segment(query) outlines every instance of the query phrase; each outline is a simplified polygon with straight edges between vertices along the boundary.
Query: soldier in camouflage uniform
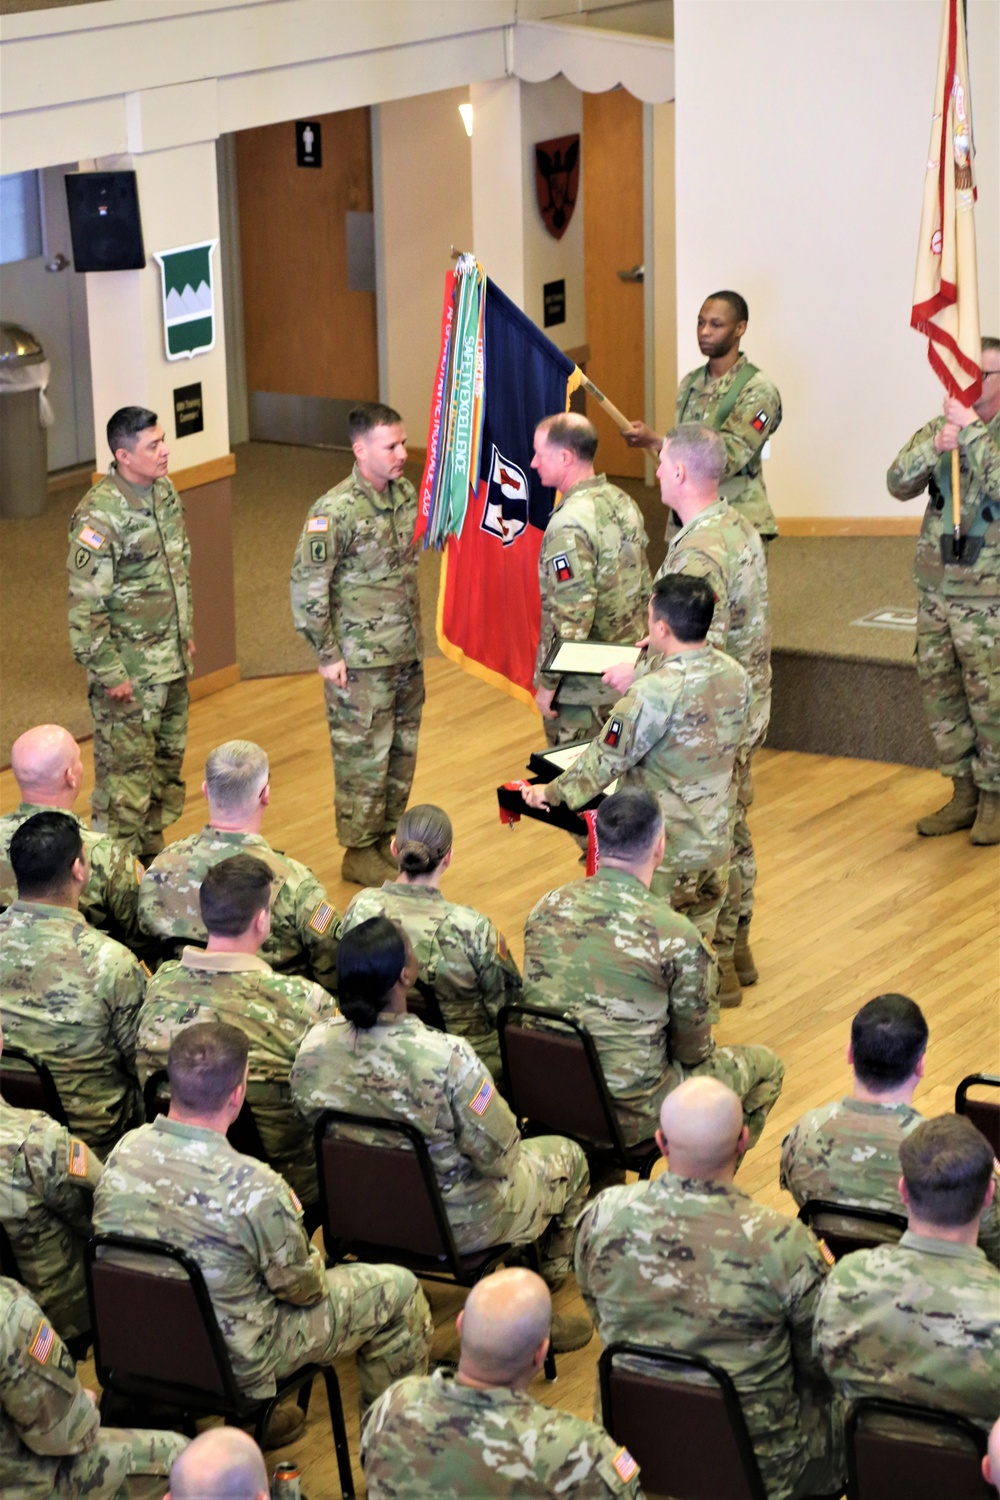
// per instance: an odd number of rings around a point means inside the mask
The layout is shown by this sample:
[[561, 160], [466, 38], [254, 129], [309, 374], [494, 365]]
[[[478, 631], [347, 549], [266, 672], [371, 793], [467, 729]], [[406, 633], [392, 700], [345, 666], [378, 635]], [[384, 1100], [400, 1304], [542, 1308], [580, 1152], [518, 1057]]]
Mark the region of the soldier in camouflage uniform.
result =
[[48, 1064], [72, 1131], [103, 1158], [122, 1134], [142, 1119], [141, 1097], [134, 1067], [137, 1019], [144, 997], [145, 971], [127, 949], [86, 924], [78, 912], [79, 898], [88, 878], [79, 825], [68, 813], [49, 811], [33, 815], [14, 833], [9, 852], [18, 882], [19, 897], [0, 918], [0, 1004], [8, 1045], [25, 1050]]
[[586, 1024], [594, 1039], [625, 1142], [631, 1144], [653, 1137], [664, 1097], [687, 1076], [706, 1074], [722, 1078], [741, 1097], [752, 1146], [781, 1090], [784, 1068], [774, 1052], [763, 1046], [716, 1047], [712, 1034], [717, 973], [713, 952], [694, 926], [648, 890], [663, 854], [664, 830], [658, 803], [649, 792], [620, 791], [601, 802], [596, 827], [601, 862], [597, 874], [549, 893], [531, 910], [525, 928], [525, 999], [531, 1003], [558, 1009]]
[[163, 848], [163, 830], [183, 811], [185, 788], [181, 773], [187, 731], [188, 687], [194, 652], [190, 583], [190, 550], [180, 498], [167, 476], [168, 451], [155, 413], [137, 406], [118, 410], [108, 422], [107, 437], [114, 458], [106, 477], [90, 490], [73, 513], [69, 534], [69, 632], [73, 655], [87, 670], [90, 706], [94, 721], [95, 786], [92, 803], [94, 827], [130, 841], [135, 853], [146, 859]]
[[735, 807], [734, 769], [747, 752], [752, 694], [750, 680], [739, 663], [705, 643], [714, 607], [714, 595], [703, 580], [672, 574], [655, 584], [649, 607], [649, 645], [666, 659], [660, 667], [640, 677], [615, 705], [600, 734], [570, 768], [549, 783], [534, 785], [521, 792], [526, 803], [539, 809], [562, 804], [579, 809], [617, 778], [621, 789], [637, 786], [656, 795], [664, 817], [667, 841], [663, 862], [653, 876], [652, 891], [691, 919], [705, 938], [711, 941], [727, 885]]
[[245, 1096], [248, 1044], [241, 1031], [224, 1023], [189, 1025], [173, 1039], [169, 1056], [171, 1111], [126, 1137], [109, 1159], [95, 1198], [94, 1229], [170, 1241], [193, 1255], [202, 1270], [241, 1391], [255, 1399], [274, 1395], [276, 1380], [308, 1363], [328, 1364], [341, 1355], [356, 1349], [362, 1410], [396, 1378], [425, 1371], [431, 1321], [426, 1300], [411, 1272], [391, 1265], [341, 1265], [326, 1271], [322, 1255], [305, 1237], [301, 1204], [284, 1179], [264, 1164], [235, 1151], [224, 1134], [238, 1115]]
[[[1000, 338], [982, 340], [983, 383], [981, 396], [970, 408], [949, 395], [944, 401], [944, 413], [919, 430], [897, 456], [886, 477], [889, 492], [906, 501], [930, 490], [912, 574], [918, 590], [917, 664], [925, 709], [941, 772], [953, 781], [952, 799], [945, 807], [918, 820], [917, 831], [930, 837], [970, 828], [973, 844], [1000, 844], [1000, 615]], [[960, 456], [962, 561], [944, 561], [941, 548], [953, 536], [951, 466], [953, 451]]]
[[329, 994], [316, 984], [298, 976], [276, 974], [257, 953], [270, 928], [271, 871], [263, 861], [243, 853], [221, 861], [206, 872], [199, 891], [201, 915], [208, 933], [207, 951], [185, 946], [180, 959], [163, 964], [150, 980], [138, 1025], [136, 1061], [141, 1083], [155, 1070], [165, 1069], [171, 1041], [181, 1028], [197, 1022], [220, 1021], [240, 1027], [250, 1046], [247, 1096], [269, 1163], [289, 1182], [305, 1205], [314, 1205], [318, 1198], [313, 1144], [291, 1102], [290, 1073], [300, 1042], [310, 1027], [337, 1007]]
[[424, 692], [416, 548], [413, 539], [417, 513], [416, 491], [404, 477], [407, 438], [399, 413], [375, 402], [351, 409], [348, 428], [356, 461], [352, 475], [315, 502], [307, 516], [291, 573], [291, 605], [295, 627], [317, 654], [324, 689], [334, 765], [337, 837], [346, 850], [342, 871], [344, 880], [371, 886], [395, 872], [388, 846], [412, 786]]
[[653, 1180], [608, 1189], [589, 1205], [579, 1221], [576, 1254], [577, 1281], [605, 1345], [618, 1340], [702, 1355], [719, 1364], [734, 1380], [769, 1500], [833, 1491], [840, 1474], [839, 1417], [811, 1349], [814, 1311], [829, 1267], [807, 1227], [753, 1201], [732, 1180], [748, 1136], [737, 1097], [723, 1084], [712, 1078], [691, 1078], [666, 1098], [657, 1139], [669, 1167]]
[[268, 865], [273, 877], [270, 933], [263, 947], [261, 956], [280, 974], [300, 975], [314, 980], [333, 994], [336, 990], [336, 959], [341, 919], [312, 870], [282, 852], [273, 850], [259, 832], [270, 797], [268, 758], [262, 749], [250, 741], [233, 740], [220, 746], [209, 755], [202, 790], [208, 801], [209, 823], [202, 831], [169, 845], [146, 871], [139, 891], [139, 917], [144, 932], [161, 941], [171, 957], [186, 943], [204, 944], [207, 937], [199, 906], [199, 886], [206, 871], [222, 860], [240, 853], [250, 853]]
[[[10, 840], [17, 827], [33, 814], [53, 808], [71, 814], [84, 775], [79, 747], [67, 730], [57, 725], [41, 725], [27, 731], [13, 743], [10, 763], [23, 799], [14, 811], [0, 818], [0, 907], [6, 907], [16, 897], [16, 885], [8, 856]], [[93, 831], [78, 820], [90, 874], [80, 900], [80, 912], [90, 924], [131, 947], [142, 946], [138, 923], [138, 887], [144, 870], [127, 843]]]
[[[497, 1082], [502, 1074], [496, 1019], [501, 1006], [520, 997], [521, 976], [504, 937], [487, 917], [471, 908], [446, 900], [439, 888], [441, 878], [452, 862], [452, 826], [443, 810], [431, 805], [417, 805], [407, 810], [400, 820], [392, 847], [401, 871], [396, 882], [386, 882], [379, 889], [361, 891], [351, 902], [344, 916], [343, 932], [374, 916], [385, 916], [404, 930], [412, 946], [419, 968], [416, 983], [434, 990], [446, 1031], [466, 1039]], [[411, 1009], [418, 990], [410, 992]]]
[[[779, 1181], [800, 1206], [811, 1198], [901, 1214], [899, 1148], [902, 1140], [920, 1125], [924, 1118], [912, 1105], [913, 1094], [924, 1073], [928, 1028], [920, 1008], [906, 996], [886, 993], [865, 1004], [853, 1019], [848, 1056], [855, 1077], [852, 1096], [807, 1112], [783, 1140]], [[996, 1197], [983, 1214], [978, 1242], [990, 1261], [1000, 1268], [1000, 1204]], [[887, 1229], [883, 1237], [893, 1241], [899, 1236]]]
[[291, 1078], [296, 1106], [312, 1126], [324, 1110], [332, 1108], [408, 1122], [425, 1138], [458, 1250], [463, 1253], [502, 1243], [529, 1243], [544, 1235], [541, 1245], [542, 1272], [551, 1286], [558, 1285], [570, 1268], [574, 1222], [585, 1202], [589, 1180], [585, 1157], [577, 1144], [553, 1135], [522, 1142], [515, 1119], [477, 1055], [464, 1039], [431, 1029], [406, 1010], [406, 995], [417, 969], [413, 953], [400, 930], [385, 918], [375, 917], [346, 933], [341, 947], [340, 1004], [342, 1013], [315, 1026], [303, 1041]]
[[369, 1500], [387, 1500], [405, 1494], [411, 1500], [438, 1500], [442, 1496], [543, 1497], [586, 1497], [591, 1500], [641, 1496], [636, 1461], [600, 1428], [569, 1413], [541, 1405], [527, 1392], [543, 1366], [549, 1344], [552, 1302], [543, 1281], [529, 1269], [503, 1269], [474, 1285], [457, 1320], [461, 1341], [460, 1362], [454, 1378], [440, 1368], [429, 1378], [412, 1378], [395, 1384], [370, 1411], [363, 1426], [361, 1454]]
[[815, 1326], [815, 1350], [835, 1388], [848, 1400], [875, 1395], [940, 1408], [971, 1419], [989, 1433], [1000, 1402], [1000, 1274], [975, 1244], [981, 1215], [994, 1196], [992, 1151], [985, 1139], [965, 1117], [947, 1115], [923, 1121], [900, 1145], [904, 1197], [909, 1213], [909, 1226], [899, 1243], [851, 1253], [836, 1264], [819, 1300]]
[[[709, 362], [688, 373], [681, 381], [676, 396], [676, 424], [699, 423], [718, 431], [726, 447], [726, 467], [719, 493], [756, 529], [766, 543], [778, 533], [777, 523], [768, 501], [762, 471], [763, 450], [782, 420], [781, 398], [776, 387], [741, 353], [739, 345], [748, 323], [748, 306], [740, 294], [729, 290], [710, 294], [698, 313], [698, 346]], [[659, 453], [663, 439], [644, 423], [637, 421], [623, 434], [629, 444]], [[668, 525], [668, 538], [674, 528]]]
[[539, 556], [541, 623], [535, 679], [536, 700], [542, 714], [549, 746], [595, 737], [617, 695], [598, 675], [545, 673], [545, 660], [558, 641], [595, 641], [631, 645], [644, 633], [651, 580], [645, 553], [648, 542], [640, 512], [629, 495], [593, 471], [598, 433], [582, 414], [566, 413], [547, 418], [535, 429], [533, 463], [543, 484], [562, 493], [562, 499], [547, 523]]
[[71, 1355], [31, 1294], [14, 1281], [3, 1277], [0, 1281], [0, 1481], [11, 1500], [149, 1500], [160, 1500], [172, 1461], [186, 1447], [187, 1439], [172, 1432], [102, 1428], [95, 1394], [80, 1385]]

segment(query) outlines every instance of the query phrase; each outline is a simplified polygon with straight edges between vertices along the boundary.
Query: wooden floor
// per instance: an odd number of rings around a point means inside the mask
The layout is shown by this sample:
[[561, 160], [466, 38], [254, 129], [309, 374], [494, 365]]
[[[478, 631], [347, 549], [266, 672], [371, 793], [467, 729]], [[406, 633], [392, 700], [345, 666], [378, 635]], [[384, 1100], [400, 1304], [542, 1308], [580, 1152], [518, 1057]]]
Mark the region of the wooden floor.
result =
[[[901, 990], [919, 1001], [931, 1025], [928, 1066], [914, 1102], [928, 1115], [950, 1109], [956, 1083], [968, 1071], [1000, 1068], [1000, 850], [973, 848], [966, 835], [920, 840], [913, 831], [914, 820], [948, 790], [937, 774], [891, 765], [764, 751], [759, 759], [752, 821], [760, 868], [753, 946], [761, 976], [739, 1010], [724, 1012], [716, 1036], [723, 1043], [765, 1042], [786, 1061], [785, 1090], [740, 1175], [740, 1186], [771, 1206], [794, 1211], [776, 1181], [782, 1135], [808, 1107], [840, 1095], [850, 1087], [845, 1055], [850, 1018], [862, 1002], [885, 990]], [[509, 831], [498, 824], [494, 787], [522, 772], [529, 751], [541, 744], [539, 721], [532, 712], [436, 658], [428, 663], [428, 694], [413, 799], [444, 805], [455, 826], [455, 859], [444, 881], [445, 894], [483, 909], [502, 927], [518, 960], [522, 955], [524, 918], [543, 892], [580, 876], [576, 849], [567, 836], [526, 819]], [[341, 911], [356, 888], [341, 885], [332, 809], [333, 784], [319, 677], [315, 675], [245, 682], [193, 705], [187, 761], [188, 803], [177, 836], [201, 827], [205, 810], [199, 791], [207, 751], [226, 738], [252, 738], [264, 746], [271, 759], [272, 802], [263, 831], [272, 844], [314, 867]], [[288, 1454], [299, 1461], [310, 1500], [339, 1494], [325, 1403], [317, 1387], [305, 1436]], [[591, 1415], [597, 1340], [586, 1349], [560, 1359], [558, 1382], [534, 1387], [538, 1399]], [[454, 1352], [453, 1319], [462, 1299], [448, 1290], [430, 1286], [438, 1358]], [[339, 1367], [359, 1491], [362, 1495], [352, 1360]], [[17, 805], [16, 789], [9, 771], [0, 774], [0, 812]], [[557, 1296], [557, 1306], [570, 1309], [577, 1296], [573, 1283]], [[89, 746], [84, 746], [90, 794]]]

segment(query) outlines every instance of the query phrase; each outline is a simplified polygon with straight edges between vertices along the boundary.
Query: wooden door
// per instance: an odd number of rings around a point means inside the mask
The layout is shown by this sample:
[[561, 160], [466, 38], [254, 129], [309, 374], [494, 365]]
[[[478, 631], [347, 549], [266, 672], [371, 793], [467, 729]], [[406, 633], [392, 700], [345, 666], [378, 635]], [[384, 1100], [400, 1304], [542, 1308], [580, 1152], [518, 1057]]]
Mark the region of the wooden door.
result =
[[[583, 94], [583, 150], [585, 287], [587, 340], [591, 353], [586, 372], [598, 387], [629, 418], [645, 417], [644, 292], [642, 281], [621, 281], [617, 273], [641, 264], [644, 257], [643, 184], [643, 104], [621, 87], [601, 94]], [[645, 472], [643, 452], [629, 448], [594, 401], [588, 399], [588, 414], [599, 430], [598, 469], [617, 476], [642, 477]]]

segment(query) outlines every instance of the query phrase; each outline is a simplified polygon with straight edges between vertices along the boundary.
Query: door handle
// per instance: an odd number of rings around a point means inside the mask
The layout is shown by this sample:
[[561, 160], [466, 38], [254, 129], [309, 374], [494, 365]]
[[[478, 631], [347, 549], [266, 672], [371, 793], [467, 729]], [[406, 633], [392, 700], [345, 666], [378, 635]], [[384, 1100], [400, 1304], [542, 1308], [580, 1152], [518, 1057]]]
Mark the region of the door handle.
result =
[[70, 264], [69, 260], [62, 252], [58, 252], [54, 258], [45, 264], [45, 271], [52, 273], [61, 272], [68, 268]]
[[617, 275], [620, 280], [624, 282], [638, 282], [640, 283], [644, 281], [644, 264], [638, 263], [630, 269], [624, 269], [618, 270]]

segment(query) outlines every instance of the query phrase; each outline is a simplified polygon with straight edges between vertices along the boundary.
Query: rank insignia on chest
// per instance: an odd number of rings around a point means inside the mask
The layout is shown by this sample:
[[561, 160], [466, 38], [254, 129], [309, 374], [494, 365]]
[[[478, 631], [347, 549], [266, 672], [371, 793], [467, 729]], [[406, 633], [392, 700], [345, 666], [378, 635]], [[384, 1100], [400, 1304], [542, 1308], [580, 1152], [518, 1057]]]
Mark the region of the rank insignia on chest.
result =
[[617, 1452], [612, 1462], [615, 1469], [622, 1481], [627, 1483], [638, 1472], [638, 1464], [626, 1448], [620, 1447]]
[[615, 748], [619, 745], [623, 731], [623, 721], [616, 717], [611, 719], [604, 736], [603, 742], [611, 748]]
[[326, 515], [318, 515], [309, 518], [307, 522], [306, 529], [308, 533], [324, 533], [329, 531], [329, 517]]
[[551, 565], [557, 581], [562, 582], [571, 581], [574, 575], [568, 558], [565, 553], [560, 553], [551, 560]]
[[484, 1114], [494, 1095], [495, 1090], [489, 1079], [484, 1079], [478, 1092], [470, 1102], [469, 1108], [480, 1117]]
[[762, 432], [766, 427], [770, 419], [766, 410], [761, 409], [755, 415], [751, 424], [755, 431]]
[[318, 934], [323, 935], [329, 926], [334, 914], [334, 909], [328, 902], [321, 902], [316, 909], [309, 922], [309, 927]]
[[43, 1365], [47, 1363], [52, 1353], [55, 1343], [56, 1335], [51, 1325], [47, 1321], [42, 1320], [27, 1351], [30, 1357]]
[[86, 1179], [88, 1171], [88, 1157], [87, 1146], [80, 1140], [72, 1137], [68, 1163], [68, 1169], [69, 1175]]
[[322, 563], [326, 561], [327, 555], [327, 543], [325, 538], [311, 538], [309, 545], [309, 549], [311, 561], [315, 563]]

